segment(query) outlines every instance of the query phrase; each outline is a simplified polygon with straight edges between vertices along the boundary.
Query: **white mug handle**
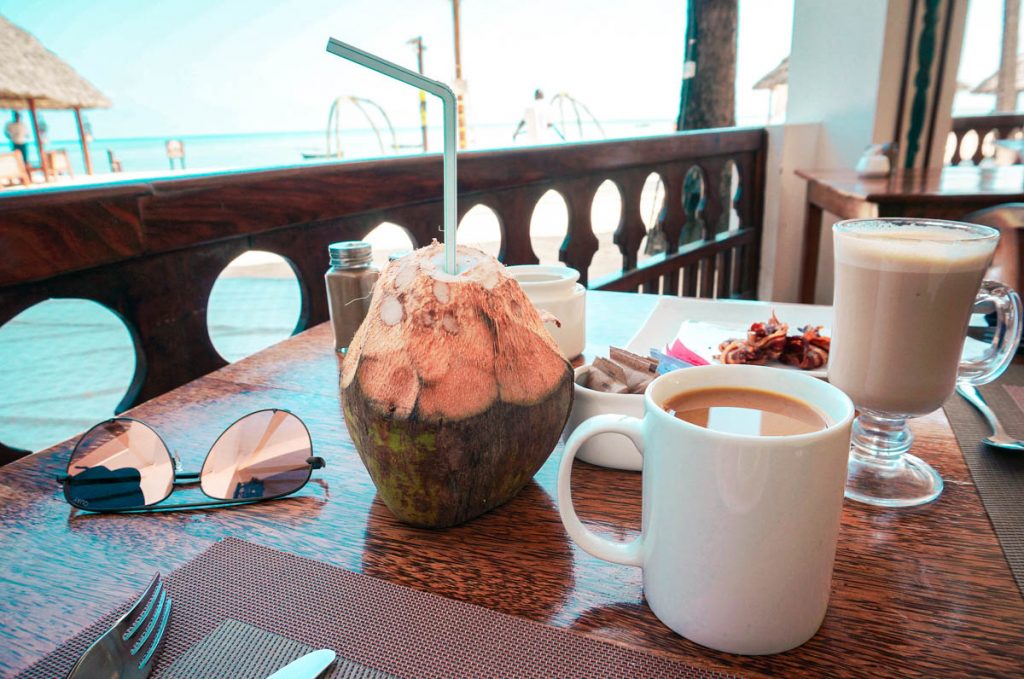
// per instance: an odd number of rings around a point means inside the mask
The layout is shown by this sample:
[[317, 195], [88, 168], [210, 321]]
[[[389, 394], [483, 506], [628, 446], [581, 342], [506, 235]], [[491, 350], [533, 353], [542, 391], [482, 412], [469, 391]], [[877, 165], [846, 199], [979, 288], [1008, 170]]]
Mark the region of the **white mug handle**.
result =
[[571, 474], [573, 461], [581, 445], [592, 436], [605, 432], [619, 433], [629, 437], [643, 456], [644, 449], [641, 419], [622, 415], [604, 414], [587, 419], [573, 431], [566, 443], [560, 465], [557, 484], [559, 512], [563, 523], [571, 538], [583, 549], [595, 557], [614, 563], [642, 567], [642, 536], [628, 542], [617, 542], [597, 535], [583, 525], [574, 508], [571, 495]]

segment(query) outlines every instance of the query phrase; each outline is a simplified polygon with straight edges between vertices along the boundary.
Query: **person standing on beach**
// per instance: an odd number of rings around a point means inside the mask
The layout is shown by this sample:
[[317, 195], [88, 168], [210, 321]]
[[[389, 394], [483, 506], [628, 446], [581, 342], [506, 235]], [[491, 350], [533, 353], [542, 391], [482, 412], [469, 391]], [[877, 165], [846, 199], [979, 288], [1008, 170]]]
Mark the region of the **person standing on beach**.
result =
[[48, 144], [48, 125], [40, 114], [37, 118], [37, 129], [40, 143], [44, 146]]
[[29, 132], [27, 126], [22, 122], [20, 112], [16, 111], [13, 114], [13, 118], [5, 127], [5, 134], [9, 140], [14, 151], [20, 152], [26, 165], [28, 164], [28, 152]]
[[525, 131], [528, 144], [538, 144], [542, 143], [549, 125], [547, 121], [547, 111], [544, 100], [544, 95], [541, 89], [536, 89], [534, 95], [534, 100], [526, 110], [513, 135], [514, 142], [519, 135]]

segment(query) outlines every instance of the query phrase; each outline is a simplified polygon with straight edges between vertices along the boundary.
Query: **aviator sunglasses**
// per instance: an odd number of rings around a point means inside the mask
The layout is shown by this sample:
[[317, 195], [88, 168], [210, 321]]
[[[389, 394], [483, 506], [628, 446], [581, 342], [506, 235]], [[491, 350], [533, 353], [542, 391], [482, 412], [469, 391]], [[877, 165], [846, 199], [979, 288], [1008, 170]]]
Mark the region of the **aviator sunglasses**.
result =
[[[67, 500], [74, 507], [92, 512], [133, 512], [245, 504], [283, 497], [299, 490], [309, 481], [313, 470], [326, 466], [322, 458], [312, 456], [312, 441], [306, 425], [292, 413], [278, 409], [265, 409], [248, 414], [230, 425], [212, 445], [199, 472], [177, 472], [175, 459], [158, 433], [144, 422], [124, 417], [113, 418], [96, 425], [84, 434], [74, 448], [65, 475], [58, 477]], [[175, 486], [197, 484], [208, 500], [183, 504], [160, 504], [172, 494]]]

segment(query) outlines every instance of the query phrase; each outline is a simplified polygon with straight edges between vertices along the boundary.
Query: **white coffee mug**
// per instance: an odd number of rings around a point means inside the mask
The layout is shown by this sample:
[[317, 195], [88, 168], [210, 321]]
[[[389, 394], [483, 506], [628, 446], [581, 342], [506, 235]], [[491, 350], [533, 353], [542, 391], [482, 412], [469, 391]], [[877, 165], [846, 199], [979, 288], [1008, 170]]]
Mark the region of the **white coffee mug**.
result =
[[[707, 647], [737, 654], [772, 654], [790, 649], [810, 640], [822, 623], [827, 607], [841, 513], [854, 407], [847, 396], [831, 385], [798, 372], [774, 367], [713, 365], [676, 371], [657, 378], [644, 393], [644, 418], [605, 414], [585, 421], [568, 439], [558, 472], [558, 506], [567, 532], [582, 549], [603, 560], [643, 568], [643, 588], [648, 604], [659, 619], [678, 634]], [[602, 432], [617, 432], [630, 437], [642, 454], [642, 534], [630, 543], [617, 542], [597, 535], [580, 523], [572, 503], [570, 482], [573, 459], [585, 439]], [[717, 387], [752, 388], [781, 394], [807, 402], [825, 416], [827, 427], [816, 432], [789, 436], [751, 436], [716, 432], [679, 419], [661, 409], [667, 399], [683, 392]]]

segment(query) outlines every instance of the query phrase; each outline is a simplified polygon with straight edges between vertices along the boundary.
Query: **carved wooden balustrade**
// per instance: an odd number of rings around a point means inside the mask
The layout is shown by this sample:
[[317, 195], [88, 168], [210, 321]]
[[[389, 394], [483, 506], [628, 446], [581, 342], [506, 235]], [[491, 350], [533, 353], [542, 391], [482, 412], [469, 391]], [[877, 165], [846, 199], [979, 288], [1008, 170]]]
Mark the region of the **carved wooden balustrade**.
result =
[[[974, 165], [978, 165], [984, 158], [994, 156], [994, 150], [986, 154], [983, 142], [989, 133], [993, 133], [995, 139], [1009, 139], [1024, 128], [1024, 113], [996, 113], [991, 114], [972, 116], [960, 116], [952, 118], [952, 127], [951, 134], [955, 140], [955, 145], [952, 156], [948, 162], [953, 165], [958, 165], [964, 159]], [[969, 159], [963, 156], [965, 149], [964, 139], [972, 130], [977, 136], [977, 144]]]
[[[292, 263], [303, 296], [297, 331], [328, 319], [323, 276], [330, 242], [362, 238], [385, 220], [402, 226], [419, 246], [438, 236], [442, 218], [440, 157], [426, 156], [214, 175], [68, 190], [0, 196], [0, 326], [31, 305], [50, 298], [82, 298], [100, 303], [118, 314], [130, 331], [136, 350], [136, 374], [119, 408], [127, 408], [225, 365], [212, 344], [207, 330], [207, 303], [213, 284], [226, 265], [243, 252], [254, 249], [276, 253]], [[756, 297], [764, 181], [765, 135], [762, 129], [731, 129], [709, 132], [532, 149], [460, 154], [459, 215], [480, 203], [494, 210], [501, 226], [501, 259], [508, 264], [537, 263], [530, 239], [531, 216], [538, 199], [551, 188], [561, 193], [569, 210], [568, 231], [560, 249], [560, 260], [581, 271], [583, 282], [599, 243], [591, 228], [591, 205], [596, 189], [609, 178], [619, 187], [623, 208], [614, 239], [622, 254], [623, 273], [590, 285], [599, 289], [726, 297]], [[661, 176], [665, 191], [657, 226], [669, 250], [637, 266], [639, 248], [647, 233], [639, 208], [641, 191], [651, 172]], [[738, 190], [729, 189], [732, 172], [738, 174]], [[729, 212], [734, 208], [738, 218], [729, 231]]]

